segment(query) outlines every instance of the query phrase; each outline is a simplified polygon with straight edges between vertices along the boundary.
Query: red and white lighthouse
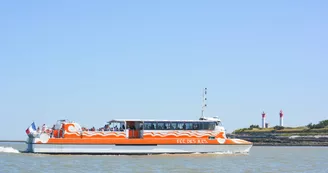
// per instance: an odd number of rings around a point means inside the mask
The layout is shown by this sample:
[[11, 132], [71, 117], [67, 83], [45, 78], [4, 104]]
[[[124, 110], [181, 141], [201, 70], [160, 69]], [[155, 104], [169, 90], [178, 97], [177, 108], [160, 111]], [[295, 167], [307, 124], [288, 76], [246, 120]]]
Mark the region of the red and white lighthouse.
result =
[[283, 126], [283, 111], [281, 109], [279, 114], [280, 116], [280, 126]]
[[265, 128], [265, 121], [266, 115], [264, 111], [262, 114], [262, 128]]

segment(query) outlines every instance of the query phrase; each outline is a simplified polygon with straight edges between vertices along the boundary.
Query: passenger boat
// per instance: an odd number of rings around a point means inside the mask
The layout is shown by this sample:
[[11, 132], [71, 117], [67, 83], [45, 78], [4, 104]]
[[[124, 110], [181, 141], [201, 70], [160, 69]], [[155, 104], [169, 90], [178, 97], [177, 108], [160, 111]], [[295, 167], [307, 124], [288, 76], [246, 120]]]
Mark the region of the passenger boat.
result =
[[78, 123], [65, 120], [58, 120], [53, 131], [30, 134], [27, 142], [28, 146], [27, 151], [34, 153], [57, 154], [168, 154], [191, 153], [214, 153], [218, 152], [229, 153], [248, 153], [253, 143], [239, 139], [229, 139], [226, 137], [224, 127], [221, 126], [221, 121], [216, 118], [202, 118], [202, 120], [147, 120], [115, 119], [108, 122], [109, 130], [105, 129], [102, 131], [83, 131], [81, 127]]
[[209, 117], [201, 116], [200, 120], [164, 120], [120, 119], [114, 119], [107, 122], [103, 128], [99, 130], [93, 129], [92, 131], [83, 129], [78, 123], [65, 120], [58, 120], [53, 129], [44, 129], [39, 132], [36, 130], [34, 122], [26, 131], [29, 137], [27, 141], [27, 152], [35, 153], [54, 154], [178, 154], [201, 153], [248, 153], [252, 147], [252, 143], [241, 139], [230, 139], [226, 137], [226, 133], [221, 121], [218, 117]]

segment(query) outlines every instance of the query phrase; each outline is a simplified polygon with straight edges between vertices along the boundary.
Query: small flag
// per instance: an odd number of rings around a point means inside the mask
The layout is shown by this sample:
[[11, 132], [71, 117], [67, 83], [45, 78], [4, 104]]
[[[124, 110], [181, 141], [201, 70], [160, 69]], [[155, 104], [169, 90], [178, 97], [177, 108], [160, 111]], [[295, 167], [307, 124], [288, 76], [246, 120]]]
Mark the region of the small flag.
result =
[[36, 128], [34, 121], [26, 130], [26, 134], [29, 135], [35, 133], [37, 129]]

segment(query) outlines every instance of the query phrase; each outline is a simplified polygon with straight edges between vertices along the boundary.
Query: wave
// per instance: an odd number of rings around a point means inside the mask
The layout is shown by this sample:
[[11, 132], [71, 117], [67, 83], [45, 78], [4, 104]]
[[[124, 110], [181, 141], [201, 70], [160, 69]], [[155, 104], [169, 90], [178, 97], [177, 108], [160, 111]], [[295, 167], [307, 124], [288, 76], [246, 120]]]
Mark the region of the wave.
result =
[[11, 147], [8, 147], [0, 146], [0, 153], [20, 153], [20, 151]]

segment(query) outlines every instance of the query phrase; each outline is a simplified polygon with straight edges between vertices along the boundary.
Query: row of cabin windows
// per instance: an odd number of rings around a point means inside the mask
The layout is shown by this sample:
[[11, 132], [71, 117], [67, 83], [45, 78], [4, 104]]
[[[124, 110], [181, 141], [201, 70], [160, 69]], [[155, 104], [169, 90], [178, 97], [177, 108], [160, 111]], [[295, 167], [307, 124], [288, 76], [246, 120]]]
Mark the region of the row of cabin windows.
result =
[[144, 130], [213, 130], [215, 129], [216, 123], [214, 122], [144, 122]]

